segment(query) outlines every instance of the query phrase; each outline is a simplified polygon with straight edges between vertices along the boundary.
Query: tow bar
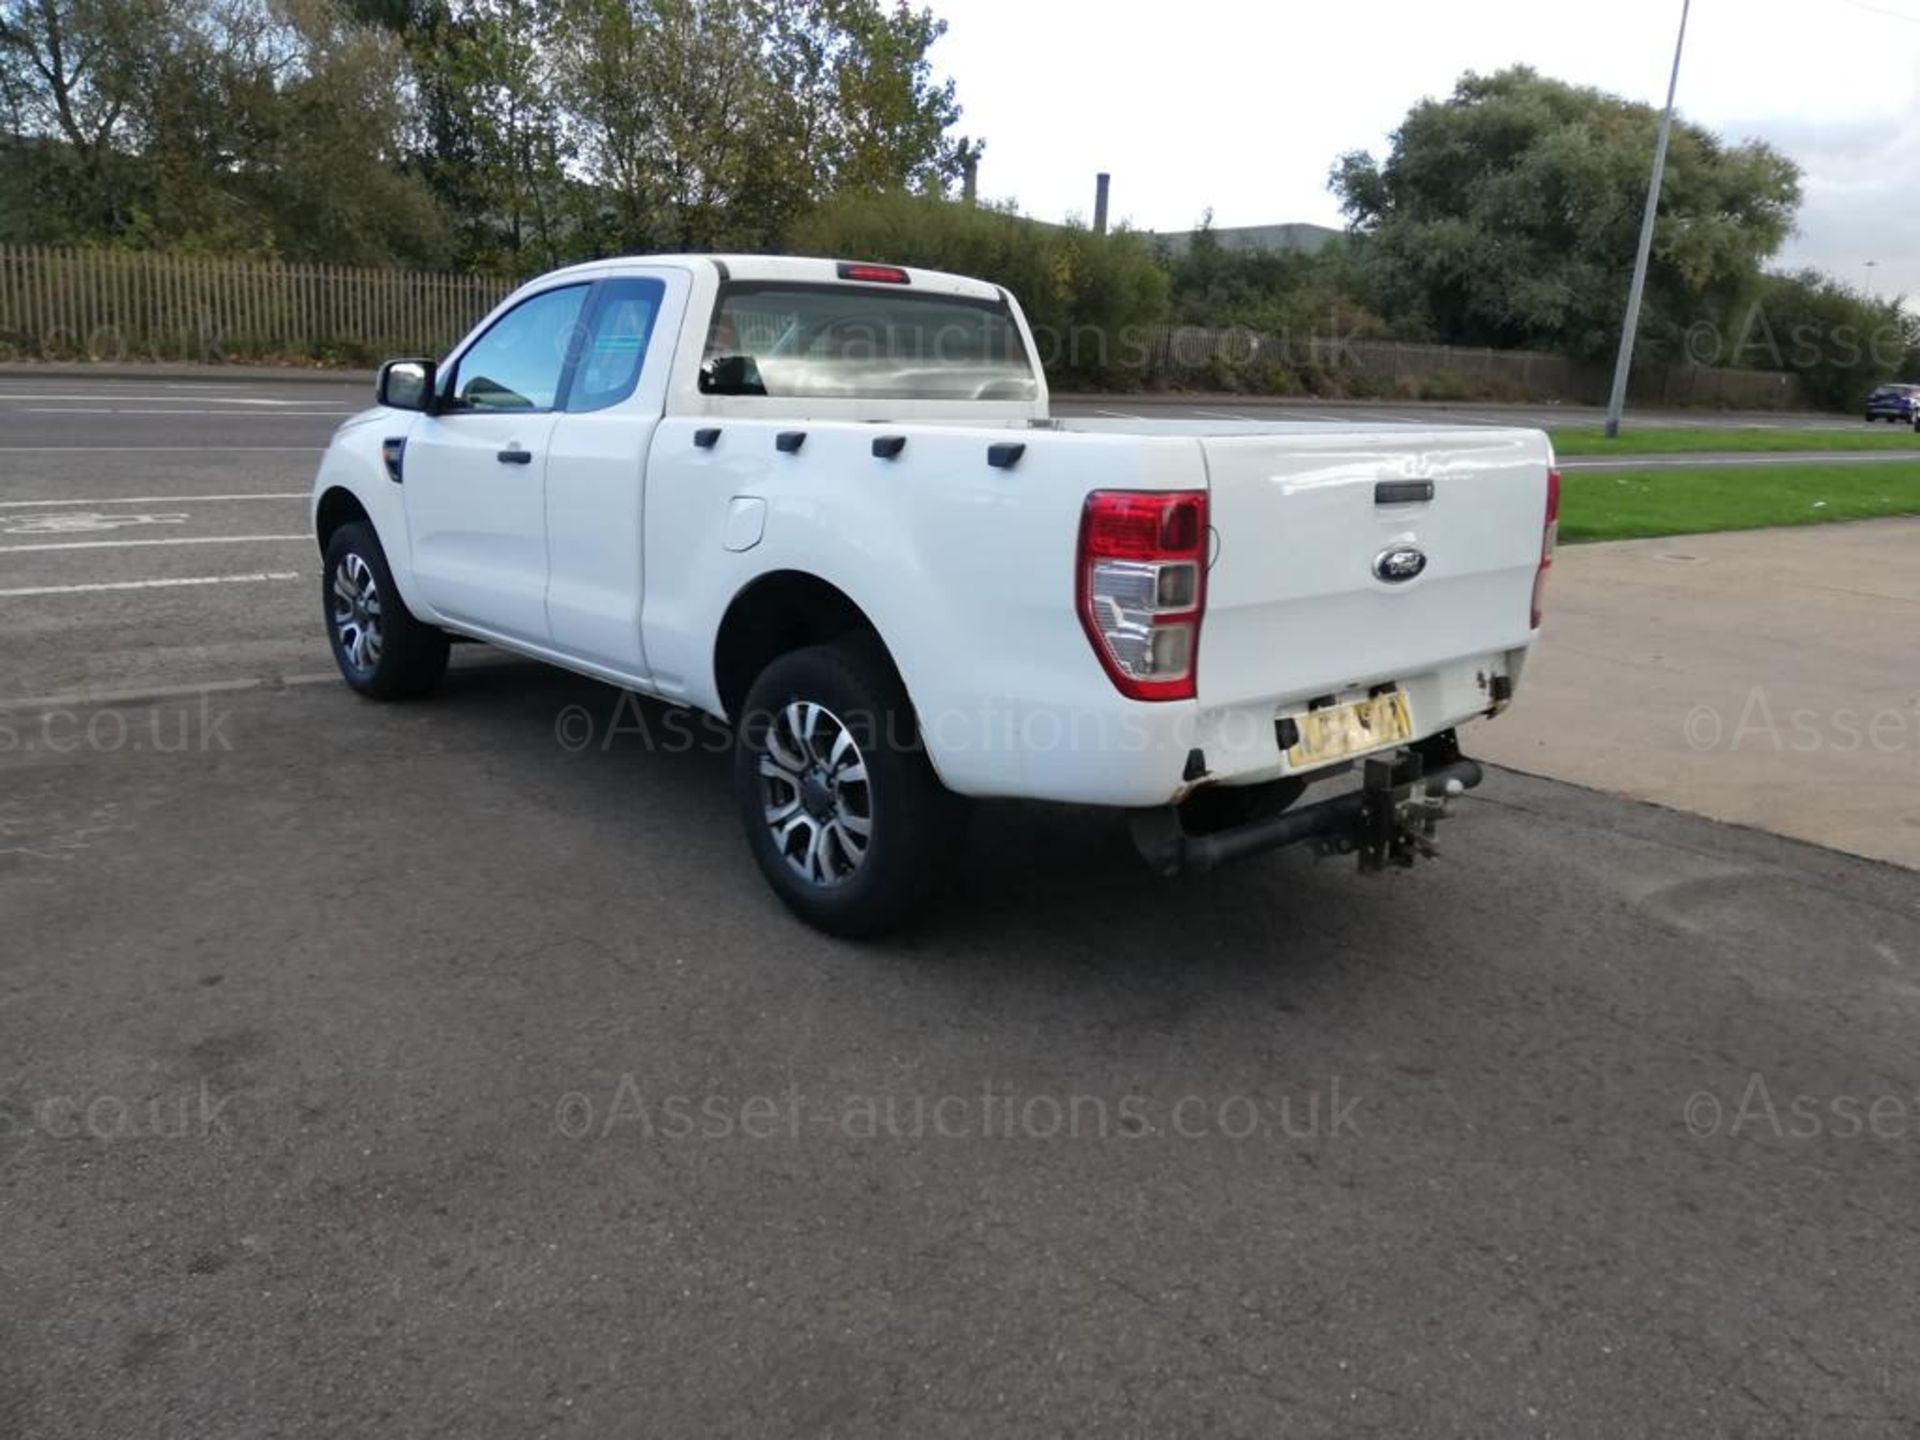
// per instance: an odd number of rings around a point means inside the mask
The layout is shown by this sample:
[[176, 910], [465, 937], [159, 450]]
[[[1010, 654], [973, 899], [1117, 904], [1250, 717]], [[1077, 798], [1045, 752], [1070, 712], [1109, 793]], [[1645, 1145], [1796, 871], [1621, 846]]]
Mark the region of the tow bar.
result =
[[1481, 766], [1460, 756], [1453, 732], [1446, 732], [1406, 749], [1362, 761], [1362, 787], [1328, 800], [1224, 830], [1198, 835], [1187, 834], [1173, 805], [1132, 812], [1131, 825], [1135, 845], [1151, 867], [1165, 876], [1205, 872], [1231, 860], [1292, 844], [1311, 841], [1319, 854], [1357, 854], [1360, 873], [1381, 873], [1390, 868], [1412, 868], [1417, 858], [1435, 856], [1434, 833], [1449, 800], [1482, 783]]

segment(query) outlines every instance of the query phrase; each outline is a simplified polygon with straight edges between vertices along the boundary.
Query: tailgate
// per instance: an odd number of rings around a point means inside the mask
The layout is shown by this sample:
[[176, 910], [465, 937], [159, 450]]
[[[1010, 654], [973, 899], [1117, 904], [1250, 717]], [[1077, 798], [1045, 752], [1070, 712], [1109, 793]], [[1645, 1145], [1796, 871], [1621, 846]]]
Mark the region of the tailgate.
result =
[[1324, 434], [1254, 434], [1203, 438], [1218, 551], [1211, 569], [1199, 650], [1198, 699], [1206, 708], [1269, 700], [1294, 701], [1429, 672], [1449, 662], [1523, 646], [1530, 640], [1530, 601], [1540, 558], [1551, 452], [1545, 435], [1537, 431], [1397, 428]]

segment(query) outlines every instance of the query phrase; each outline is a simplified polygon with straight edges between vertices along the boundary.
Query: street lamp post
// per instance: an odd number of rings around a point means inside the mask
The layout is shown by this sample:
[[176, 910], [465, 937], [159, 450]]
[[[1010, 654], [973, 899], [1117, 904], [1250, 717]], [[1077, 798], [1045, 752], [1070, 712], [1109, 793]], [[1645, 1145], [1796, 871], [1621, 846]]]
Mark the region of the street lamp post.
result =
[[1655, 227], [1677, 95], [1677, 85], [1692, 0], [1684, 0], [1666, 107], [1659, 129], [1649, 190], [1605, 428], [1606, 438], [1617, 438], [1620, 430]]

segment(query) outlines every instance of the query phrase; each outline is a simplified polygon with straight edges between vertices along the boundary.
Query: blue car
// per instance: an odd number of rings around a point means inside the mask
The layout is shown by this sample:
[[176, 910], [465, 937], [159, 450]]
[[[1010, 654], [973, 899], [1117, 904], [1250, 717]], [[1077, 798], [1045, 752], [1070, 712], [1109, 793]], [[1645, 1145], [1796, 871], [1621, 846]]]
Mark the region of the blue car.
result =
[[1888, 384], [1876, 388], [1867, 399], [1865, 417], [1869, 423], [1883, 419], [1896, 423], [1908, 423], [1920, 426], [1920, 386], [1908, 384]]

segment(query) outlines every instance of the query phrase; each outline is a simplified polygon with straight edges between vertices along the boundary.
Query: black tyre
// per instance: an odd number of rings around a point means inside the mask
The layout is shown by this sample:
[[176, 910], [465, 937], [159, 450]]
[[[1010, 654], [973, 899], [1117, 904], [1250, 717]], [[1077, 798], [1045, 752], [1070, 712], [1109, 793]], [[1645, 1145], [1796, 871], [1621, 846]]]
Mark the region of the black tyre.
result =
[[335, 531], [326, 548], [322, 579], [322, 599], [330, 643], [338, 666], [350, 686], [363, 695], [386, 701], [427, 694], [439, 683], [448, 662], [449, 642], [446, 633], [413, 617], [401, 600], [379, 541], [368, 523], [352, 522]]
[[871, 937], [903, 925], [929, 902], [959, 852], [968, 806], [941, 785], [921, 747], [911, 703], [884, 649], [871, 636], [857, 636], [788, 653], [771, 663], [753, 684], [744, 705], [735, 757], [735, 783], [740, 812], [756, 863], [782, 901], [811, 926], [844, 937]]

